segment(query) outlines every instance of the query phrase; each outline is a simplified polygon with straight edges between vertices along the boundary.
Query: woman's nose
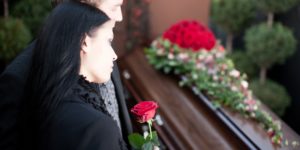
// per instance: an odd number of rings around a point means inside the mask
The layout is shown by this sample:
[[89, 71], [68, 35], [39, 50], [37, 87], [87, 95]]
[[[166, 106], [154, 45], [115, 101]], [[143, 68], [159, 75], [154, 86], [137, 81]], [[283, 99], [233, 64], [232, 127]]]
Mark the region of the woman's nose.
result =
[[120, 22], [124, 19], [123, 18], [121, 7], [119, 8], [118, 9], [118, 10], [116, 14], [116, 21]]
[[113, 51], [113, 61], [116, 61], [118, 57], [116, 53]]

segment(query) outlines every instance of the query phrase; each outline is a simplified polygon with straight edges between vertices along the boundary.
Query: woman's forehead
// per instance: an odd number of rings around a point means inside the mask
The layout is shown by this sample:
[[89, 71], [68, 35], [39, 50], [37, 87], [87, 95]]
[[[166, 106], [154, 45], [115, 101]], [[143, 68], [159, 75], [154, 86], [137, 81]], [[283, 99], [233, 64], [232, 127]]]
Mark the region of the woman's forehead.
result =
[[113, 20], [109, 20], [102, 25], [102, 26], [106, 28], [114, 28], [115, 26], [116, 21]]
[[101, 4], [110, 5], [112, 7], [118, 7], [122, 5], [123, 4], [123, 0], [99, 0], [100, 4], [101, 6]]

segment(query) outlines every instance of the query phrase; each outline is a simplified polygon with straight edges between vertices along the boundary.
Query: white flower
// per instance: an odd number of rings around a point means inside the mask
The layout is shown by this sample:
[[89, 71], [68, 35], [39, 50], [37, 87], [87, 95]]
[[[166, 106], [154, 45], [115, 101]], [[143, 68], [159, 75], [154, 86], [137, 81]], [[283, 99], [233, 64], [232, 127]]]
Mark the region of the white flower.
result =
[[174, 59], [174, 55], [171, 53], [168, 54], [168, 59]]
[[246, 111], [249, 111], [251, 109], [249, 108], [251, 107], [247, 106], [245, 107]]
[[200, 62], [196, 64], [196, 68], [200, 69], [201, 70], [205, 70], [205, 66], [201, 63]]
[[217, 52], [216, 54], [216, 58], [223, 58], [224, 57], [224, 53], [222, 52]]
[[213, 75], [215, 75], [217, 72], [218, 71], [214, 68], [209, 68], [208, 70], [208, 74]]
[[186, 53], [180, 53], [178, 56], [179, 59], [181, 60], [185, 60], [189, 58], [188, 54]]
[[208, 52], [205, 50], [200, 50], [201, 55], [207, 55]]
[[235, 70], [230, 71], [229, 75], [233, 77], [238, 78], [240, 76], [240, 72], [239, 71], [234, 69]]
[[238, 88], [235, 86], [231, 86], [231, 90], [234, 91], [238, 91]]
[[251, 112], [250, 115], [253, 119], [254, 118], [256, 117], [256, 114], [253, 112]]
[[199, 55], [198, 58], [199, 61], [202, 61], [205, 57], [203, 55]]
[[149, 132], [145, 131], [143, 134], [144, 138], [146, 138], [149, 134]]
[[164, 49], [161, 48], [157, 50], [157, 55], [160, 56], [164, 54]]
[[151, 44], [152, 47], [156, 47], [158, 43], [157, 39], [156, 41], [155, 39]]
[[256, 106], [255, 104], [253, 107], [253, 110], [257, 110], [258, 108], [257, 104]]
[[249, 85], [247, 81], [243, 80], [242, 79], [241, 84], [244, 89], [247, 89]]
[[213, 57], [214, 56], [208, 55], [205, 60], [205, 63], [209, 63], [213, 61], [214, 60]]
[[214, 81], [218, 81], [218, 79], [219, 79], [217, 75], [213, 75], [213, 79]]

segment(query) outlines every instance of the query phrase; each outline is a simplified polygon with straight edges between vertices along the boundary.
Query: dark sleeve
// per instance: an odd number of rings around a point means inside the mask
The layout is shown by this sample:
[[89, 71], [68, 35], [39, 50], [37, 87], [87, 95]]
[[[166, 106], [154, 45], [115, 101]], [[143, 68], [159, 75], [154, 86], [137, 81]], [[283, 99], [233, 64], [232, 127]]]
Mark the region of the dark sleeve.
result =
[[24, 86], [27, 76], [33, 47], [35, 46], [33, 41], [27, 48], [23, 50], [21, 54], [9, 65], [6, 68], [0, 76], [0, 149], [13, 149], [16, 145], [16, 119], [21, 99], [23, 94]]
[[114, 120], [108, 116], [100, 112], [87, 104], [69, 103], [59, 110], [54, 120], [49, 127], [47, 127], [48, 132], [43, 139], [41, 143], [43, 143], [40, 149], [59, 150], [120, 150], [127, 149], [119, 128]]
[[17, 134], [16, 129], [16, 125], [18, 112], [20, 97], [17, 93], [22, 93], [21, 89], [17, 86], [14, 84], [10, 84], [9, 80], [10, 81], [14, 81], [14, 83], [18, 83], [22, 82], [17, 78], [12, 77], [14, 76], [3, 76], [1, 77], [0, 88], [0, 149], [7, 149], [5, 150], [15, 149], [16, 143], [16, 138]]
[[99, 121], [95, 121], [89, 125], [84, 133], [83, 138], [79, 143], [78, 148], [78, 150], [86, 150], [84, 149], [93, 150], [103, 150], [107, 149], [112, 150], [123, 150], [127, 149], [121, 136], [119, 132], [119, 128], [115, 126], [115, 128], [113, 122], [111, 122], [112, 120], [110, 121], [103, 122]]

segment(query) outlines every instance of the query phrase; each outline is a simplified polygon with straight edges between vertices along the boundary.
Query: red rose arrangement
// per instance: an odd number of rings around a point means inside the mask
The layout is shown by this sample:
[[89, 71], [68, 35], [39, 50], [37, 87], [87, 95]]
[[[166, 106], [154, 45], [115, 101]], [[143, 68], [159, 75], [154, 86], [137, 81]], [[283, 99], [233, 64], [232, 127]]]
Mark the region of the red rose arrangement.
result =
[[198, 51], [201, 49], [211, 50], [215, 45], [216, 44], [216, 40], [213, 33], [206, 27], [200, 23], [194, 20], [190, 21], [185, 20], [177, 23], [173, 25], [163, 33], [163, 39], [167, 39], [173, 43], [174, 43], [183, 48], [189, 49], [190, 48], [194, 51]]
[[153, 118], [155, 115], [157, 107], [158, 109], [158, 105], [156, 102], [152, 101], [144, 101], [135, 105], [131, 110], [131, 111], [136, 117], [138, 122], [143, 123], [147, 122], [149, 129], [149, 134], [145, 137], [137, 133], [130, 134], [128, 137], [129, 141], [131, 146], [136, 149], [147, 150], [153, 150], [154, 148], [158, 148], [159, 144], [157, 133], [151, 129], [153, 121], [154, 121]]

